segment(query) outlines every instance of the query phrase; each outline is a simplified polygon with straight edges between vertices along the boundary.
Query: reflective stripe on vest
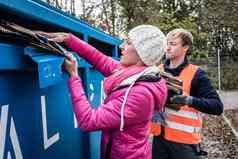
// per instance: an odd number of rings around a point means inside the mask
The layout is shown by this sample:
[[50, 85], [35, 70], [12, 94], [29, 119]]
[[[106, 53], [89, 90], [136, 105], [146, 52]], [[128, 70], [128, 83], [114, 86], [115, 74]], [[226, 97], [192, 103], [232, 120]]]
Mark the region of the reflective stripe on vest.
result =
[[166, 107], [165, 109], [165, 113], [166, 111], [167, 113], [179, 116], [193, 119], [197, 120], [200, 119], [200, 116], [198, 116], [198, 113], [184, 110], [177, 111]]
[[200, 125], [199, 127], [196, 127], [183, 124], [180, 123], [167, 120], [166, 121], [166, 125], [167, 123], [166, 127], [172, 128], [178, 130], [179, 130], [190, 133], [200, 133], [201, 129]]

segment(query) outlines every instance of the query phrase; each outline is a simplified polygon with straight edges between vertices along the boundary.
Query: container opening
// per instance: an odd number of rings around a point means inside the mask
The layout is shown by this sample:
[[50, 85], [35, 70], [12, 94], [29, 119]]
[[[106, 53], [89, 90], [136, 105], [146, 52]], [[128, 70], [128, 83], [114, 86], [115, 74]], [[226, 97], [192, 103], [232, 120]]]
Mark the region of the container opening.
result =
[[113, 57], [114, 55], [113, 50], [114, 52], [113, 48], [113, 45], [111, 45], [107, 43], [105, 43], [94, 38], [90, 37], [88, 39], [88, 43], [90, 44], [97, 49], [106, 55], [109, 56]]

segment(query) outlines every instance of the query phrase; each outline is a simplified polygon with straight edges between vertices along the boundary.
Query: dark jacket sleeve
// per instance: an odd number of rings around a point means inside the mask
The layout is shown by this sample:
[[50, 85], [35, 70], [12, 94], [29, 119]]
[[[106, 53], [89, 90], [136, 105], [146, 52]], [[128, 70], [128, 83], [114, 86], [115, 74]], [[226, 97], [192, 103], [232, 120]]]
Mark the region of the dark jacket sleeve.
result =
[[222, 114], [223, 110], [223, 105], [216, 91], [211, 84], [211, 82], [206, 74], [203, 70], [199, 68], [194, 77], [192, 81], [191, 86], [190, 95], [193, 96], [192, 105], [193, 103], [192, 107], [204, 113], [216, 115], [218, 115]]

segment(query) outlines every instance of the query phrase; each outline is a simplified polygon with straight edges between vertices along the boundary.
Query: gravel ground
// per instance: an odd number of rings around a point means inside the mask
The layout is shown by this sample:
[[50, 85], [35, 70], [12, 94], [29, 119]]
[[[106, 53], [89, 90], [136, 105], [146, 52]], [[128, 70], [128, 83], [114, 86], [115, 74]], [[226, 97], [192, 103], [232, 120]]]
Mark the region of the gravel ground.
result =
[[[208, 152], [208, 156], [203, 158], [206, 159], [238, 159], [238, 140], [234, 134], [232, 133], [231, 129], [227, 123], [225, 121], [222, 116], [211, 116], [205, 115], [204, 119], [203, 132], [203, 136], [202, 149]], [[232, 125], [238, 133], [238, 109], [234, 109], [236, 110], [225, 110], [224, 114], [229, 120], [232, 124]]]
[[233, 109], [231, 110], [226, 110], [224, 113], [224, 114], [229, 120], [232, 124], [232, 125], [235, 129], [237, 133], [238, 131], [238, 109]]

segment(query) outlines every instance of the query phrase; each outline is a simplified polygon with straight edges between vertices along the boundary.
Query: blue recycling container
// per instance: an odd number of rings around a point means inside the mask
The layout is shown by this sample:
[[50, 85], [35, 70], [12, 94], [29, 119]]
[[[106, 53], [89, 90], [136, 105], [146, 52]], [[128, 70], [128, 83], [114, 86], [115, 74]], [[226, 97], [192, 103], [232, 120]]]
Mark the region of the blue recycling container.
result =
[[[0, 136], [0, 159], [100, 159], [100, 132], [93, 132], [91, 133], [83, 132], [77, 127], [77, 123], [72, 109], [69, 91], [67, 85], [68, 76], [62, 69], [64, 58], [59, 56], [53, 55], [46, 52], [40, 53], [30, 47], [24, 46], [17, 42], [6, 41], [0, 37]], [[40, 1], [24, 0], [0, 0], [0, 15], [1, 19], [10, 20], [29, 28], [47, 31], [65, 31], [74, 33], [80, 38], [97, 48], [106, 54], [116, 59], [118, 58], [118, 47], [121, 41], [93, 27], [82, 21], [64, 13]], [[98, 106], [103, 100], [103, 90], [102, 83], [103, 77], [99, 72], [95, 70], [85, 61], [79, 57], [77, 57], [79, 64], [79, 72], [83, 82], [85, 90], [89, 100], [94, 107]]]

